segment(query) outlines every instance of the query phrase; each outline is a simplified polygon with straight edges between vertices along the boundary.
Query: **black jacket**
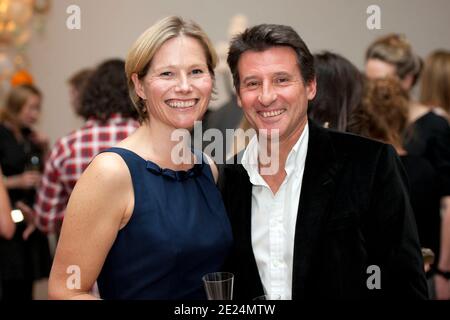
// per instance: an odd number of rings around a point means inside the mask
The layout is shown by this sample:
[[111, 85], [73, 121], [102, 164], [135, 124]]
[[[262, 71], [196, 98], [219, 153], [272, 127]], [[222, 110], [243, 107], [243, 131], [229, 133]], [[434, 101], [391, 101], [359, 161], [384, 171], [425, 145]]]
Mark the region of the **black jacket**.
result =
[[[322, 299], [411, 298], [420, 299], [428, 297], [422, 259], [413, 212], [410, 205], [406, 175], [394, 149], [390, 146], [357, 136], [324, 129], [309, 121], [309, 140], [296, 226], [294, 249], [292, 299]], [[247, 173], [241, 164], [227, 164], [223, 168], [219, 183], [227, 211], [233, 228], [234, 246], [224, 269], [235, 274], [234, 298], [248, 300], [263, 294], [263, 290], [251, 244], [251, 201], [252, 187]], [[368, 289], [367, 282], [373, 271], [367, 270], [372, 264], [380, 267], [381, 289]]]

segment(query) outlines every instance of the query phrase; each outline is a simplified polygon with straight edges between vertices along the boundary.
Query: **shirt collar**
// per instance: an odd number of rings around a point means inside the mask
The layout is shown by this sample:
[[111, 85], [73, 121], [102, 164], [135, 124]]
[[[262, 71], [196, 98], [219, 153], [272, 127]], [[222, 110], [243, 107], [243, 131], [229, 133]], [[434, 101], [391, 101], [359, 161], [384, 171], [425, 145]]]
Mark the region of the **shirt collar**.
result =
[[[305, 166], [309, 137], [309, 126], [307, 122], [301, 135], [289, 153], [286, 161], [285, 168], [287, 179], [294, 173], [298, 178], [302, 173], [301, 168]], [[258, 156], [258, 140], [256, 134], [249, 143], [243, 154], [241, 163], [242, 165], [249, 175], [250, 181], [253, 185], [261, 185], [268, 186], [259, 173]]]
[[259, 174], [258, 166], [258, 140], [256, 134], [250, 141], [243, 154], [241, 163], [249, 175], [250, 181], [253, 185], [266, 185], [265, 181], [262, 178]]
[[286, 173], [289, 178], [293, 173], [297, 176], [301, 175], [301, 170], [298, 169], [305, 166], [307, 150], [309, 138], [309, 127], [307, 122], [300, 137], [293, 147], [289, 154], [287, 158], [285, 167]]

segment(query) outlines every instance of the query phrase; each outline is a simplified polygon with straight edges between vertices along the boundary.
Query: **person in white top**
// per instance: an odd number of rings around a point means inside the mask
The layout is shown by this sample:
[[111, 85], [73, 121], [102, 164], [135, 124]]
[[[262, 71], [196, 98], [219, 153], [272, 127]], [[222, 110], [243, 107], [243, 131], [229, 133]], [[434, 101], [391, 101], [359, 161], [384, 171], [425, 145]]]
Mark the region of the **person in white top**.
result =
[[228, 61], [232, 74], [239, 104], [251, 126], [258, 131], [245, 150], [224, 166], [219, 183], [224, 201], [233, 229], [234, 247], [224, 268], [235, 275], [234, 298], [248, 300], [264, 294], [285, 299], [397, 298], [424, 298], [428, 296], [417, 232], [407, 190], [406, 178], [393, 148], [387, 145], [360, 137], [322, 128], [307, 119], [308, 102], [316, 95], [316, 83], [313, 57], [299, 35], [290, 26], [263, 24], [248, 29], [233, 39], [230, 46]]

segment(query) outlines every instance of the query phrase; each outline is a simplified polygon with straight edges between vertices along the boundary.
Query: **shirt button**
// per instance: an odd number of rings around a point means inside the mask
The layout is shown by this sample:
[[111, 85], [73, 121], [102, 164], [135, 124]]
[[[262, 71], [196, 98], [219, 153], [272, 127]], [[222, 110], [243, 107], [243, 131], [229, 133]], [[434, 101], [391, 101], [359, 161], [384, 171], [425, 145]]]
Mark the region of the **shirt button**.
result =
[[282, 263], [281, 261], [277, 259], [278, 260], [274, 260], [273, 263], [273, 267], [276, 268], [280, 268], [280, 267]]

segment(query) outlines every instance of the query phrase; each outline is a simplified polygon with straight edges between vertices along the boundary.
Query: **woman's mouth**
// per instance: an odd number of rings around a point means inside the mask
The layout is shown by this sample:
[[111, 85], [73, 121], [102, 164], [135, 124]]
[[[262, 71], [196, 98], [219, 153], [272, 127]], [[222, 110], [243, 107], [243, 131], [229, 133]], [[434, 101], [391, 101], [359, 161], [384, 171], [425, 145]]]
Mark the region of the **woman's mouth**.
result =
[[199, 100], [200, 99], [179, 100], [181, 99], [170, 99], [165, 101], [165, 103], [170, 107], [174, 109], [185, 109], [190, 108], [196, 105]]

